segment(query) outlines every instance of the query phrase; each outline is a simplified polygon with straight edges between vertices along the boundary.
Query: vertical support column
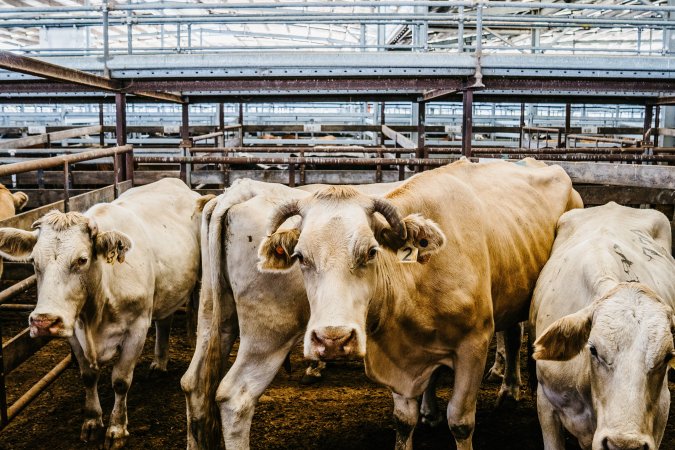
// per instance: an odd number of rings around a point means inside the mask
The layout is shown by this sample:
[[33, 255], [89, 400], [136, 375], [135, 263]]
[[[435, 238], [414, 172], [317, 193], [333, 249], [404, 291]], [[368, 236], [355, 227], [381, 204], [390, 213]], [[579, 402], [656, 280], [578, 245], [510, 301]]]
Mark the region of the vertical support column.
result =
[[519, 148], [523, 148], [523, 134], [524, 130], [523, 129], [525, 125], [525, 103], [521, 103], [520, 113], [519, 132]]
[[651, 127], [652, 123], [653, 115], [653, 109], [654, 109], [653, 105], [645, 105], [644, 121], [643, 128], [643, 137]]
[[[385, 125], [385, 118], [386, 120], [385, 111], [385, 102], [380, 102], [380, 126]], [[386, 136], [382, 132], [380, 127], [379, 135], [379, 139], [380, 137], [379, 144], [382, 146], [386, 145], [385, 144], [385, 140]]]
[[[238, 121], [239, 125], [243, 126], [244, 116], [244, 109], [243, 104], [241, 101], [239, 104], [238, 117]], [[243, 140], [243, 135], [242, 137], [242, 142]], [[243, 141], [242, 144], [243, 146]]]
[[104, 125], [104, 117], [103, 104], [101, 101], [98, 106], [99, 106], [99, 124], [101, 127], [101, 131], [99, 135], [99, 145], [101, 148], [105, 147], [105, 134], [103, 129]]
[[660, 116], [660, 106], [656, 105], [655, 107], [654, 124], [654, 132], [652, 133], [654, 138], [653, 141], [654, 147], [658, 147], [659, 136]]
[[[183, 156], [190, 156], [191, 143], [189, 139], [189, 103], [186, 102], [182, 104], [182, 118], [180, 131], [181, 141], [181, 146], [183, 149]], [[190, 170], [190, 165], [187, 163], [181, 163], [180, 168], [180, 177], [191, 189]]]
[[564, 131], [565, 137], [565, 147], [567, 147], [567, 135], [570, 134], [571, 124], [571, 103], [567, 101], [565, 109], [565, 127]]
[[[127, 141], [126, 103], [126, 93], [115, 93], [116, 109], [116, 141], [118, 146], [126, 145]], [[115, 182], [116, 184], [121, 181], [133, 178], [133, 153], [125, 154], [125, 162], [123, 165], [121, 162], [122, 155], [114, 155], [115, 169]], [[117, 196], [117, 190], [116, 188], [115, 196]]]
[[463, 113], [462, 136], [462, 155], [468, 158], [472, 156], [471, 146], [472, 136], [472, 124], [473, 90], [465, 90], [463, 93]]
[[[427, 158], [427, 153], [425, 147], [425, 130], [426, 108], [426, 102], [418, 102], [417, 105], [417, 158]], [[416, 171], [420, 172], [425, 170], [425, 166], [417, 166]]]
[[224, 104], [219, 102], [218, 107], [218, 130], [223, 133], [217, 138], [216, 146], [220, 147], [224, 147], [225, 136], [224, 127]]

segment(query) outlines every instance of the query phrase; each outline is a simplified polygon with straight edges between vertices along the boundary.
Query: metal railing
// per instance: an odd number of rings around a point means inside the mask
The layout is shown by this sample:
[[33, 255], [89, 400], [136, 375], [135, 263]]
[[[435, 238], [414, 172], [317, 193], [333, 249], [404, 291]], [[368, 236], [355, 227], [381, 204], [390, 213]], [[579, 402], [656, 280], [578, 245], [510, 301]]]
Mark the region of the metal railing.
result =
[[[54, 48], [18, 46], [12, 50], [34, 55], [101, 55], [106, 59], [115, 54], [231, 51], [236, 50], [268, 50], [433, 51], [450, 50], [479, 54], [483, 51], [539, 53], [598, 53], [655, 55], [668, 53], [667, 36], [675, 27], [672, 17], [675, 7], [663, 5], [625, 5], [489, 1], [395, 1], [383, 0], [376, 3], [365, 1], [336, 1], [201, 4], [193, 2], [176, 2], [139, 4], [103, 3], [97, 6], [0, 8], [0, 28], [12, 28], [16, 37], [19, 30], [46, 28], [71, 28], [85, 30], [86, 45], [78, 48]], [[591, 41], [608, 30], [635, 33], [621, 46], [612, 38], [598, 44]], [[337, 37], [326, 31], [326, 24], [347, 26], [346, 37]], [[291, 32], [275, 33], [264, 27], [270, 24], [280, 24], [290, 27]], [[222, 42], [223, 35], [234, 36], [233, 44], [208, 43], [209, 39]], [[522, 35], [515, 40], [508, 37], [516, 29]], [[109, 32], [115, 28], [115, 39]], [[95, 29], [101, 38], [90, 32]]]

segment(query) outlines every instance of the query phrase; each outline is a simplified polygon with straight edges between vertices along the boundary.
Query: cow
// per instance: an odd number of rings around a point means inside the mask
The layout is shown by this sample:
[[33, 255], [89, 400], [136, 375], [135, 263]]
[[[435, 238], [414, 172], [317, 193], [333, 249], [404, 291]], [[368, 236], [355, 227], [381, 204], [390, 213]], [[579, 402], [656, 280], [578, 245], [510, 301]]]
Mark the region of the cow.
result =
[[51, 211], [33, 223], [34, 231], [0, 227], [0, 253], [13, 260], [32, 261], [37, 279], [37, 305], [29, 317], [30, 335], [62, 337], [67, 339], [78, 362], [86, 395], [81, 438], [85, 441], [96, 441], [103, 432], [102, 412], [98, 397], [97, 386], [101, 364], [119, 356], [112, 369], [112, 383], [115, 394], [115, 402], [105, 436], [105, 447], [115, 449], [124, 446], [128, 436], [126, 398], [132, 380], [134, 368], [142, 350], [151, 320], [155, 321], [157, 334], [152, 371], [166, 371], [170, 326], [174, 311], [187, 300], [197, 281], [200, 261], [199, 246], [199, 223], [193, 216], [195, 201], [199, 196], [178, 179], [166, 179], [144, 186], [130, 189], [113, 202], [94, 205], [84, 213]]
[[[304, 333], [308, 317], [307, 298], [297, 266], [288, 274], [258, 273], [256, 250], [265, 236], [270, 205], [291, 198], [304, 198], [326, 185], [308, 185], [295, 189], [276, 184], [246, 180], [238, 180], [212, 203], [213, 195], [198, 198], [198, 211], [204, 209], [201, 237], [202, 241], [203, 274], [196, 349], [189, 368], [180, 382], [187, 398], [188, 448], [215, 448], [221, 439], [218, 415], [222, 416], [222, 433], [230, 448], [248, 448], [248, 434], [256, 402], [278, 371], [288, 351]], [[222, 342], [209, 346], [209, 340], [216, 335], [210, 332], [213, 318], [213, 305], [210, 250], [215, 246], [222, 248], [222, 258], [226, 264], [222, 279], [224, 285], [217, 295], [218, 317], [213, 329], [220, 330]], [[215, 390], [222, 377], [222, 360], [227, 357], [238, 334], [240, 338], [239, 350], [234, 364], [221, 384], [226, 399], [221, 404], [221, 415], [217, 410], [215, 403]], [[434, 388], [430, 386], [421, 407], [422, 421], [432, 426], [440, 423]], [[381, 195], [399, 185], [400, 182], [358, 186], [359, 191], [368, 195]], [[317, 360], [307, 370], [303, 379], [307, 382], [315, 382], [325, 364]], [[208, 229], [226, 220], [226, 233], [216, 230], [214, 234], [215, 242], [208, 242]], [[518, 374], [508, 379], [520, 380]], [[281, 292], [277, 287], [281, 285], [285, 287]]]
[[[228, 352], [238, 332], [237, 319], [241, 327], [241, 343], [235, 364], [217, 389], [225, 441], [229, 448], [246, 448], [248, 444], [248, 432], [255, 402], [274, 375], [293, 344], [304, 332], [308, 317], [307, 301], [299, 268], [294, 267], [283, 273], [271, 272], [251, 273], [250, 267], [258, 263], [250, 252], [266, 234], [264, 220], [270, 213], [270, 207], [286, 199], [308, 199], [308, 195], [289, 188], [246, 180], [242, 180], [231, 187], [215, 201], [205, 207], [202, 225], [203, 285], [200, 312], [198, 345], [192, 362], [182, 381], [188, 405], [188, 448], [213, 448], [216, 432], [213, 418], [217, 417], [218, 409], [209, 399], [221, 378], [206, 374], [208, 367], [222, 369], [223, 355]], [[514, 375], [505, 379], [500, 396], [509, 395], [517, 396], [518, 388]], [[232, 290], [239, 296], [235, 303]], [[219, 240], [221, 236], [226, 236], [225, 243]], [[210, 329], [219, 330], [221, 333], [211, 333]], [[429, 399], [425, 394], [424, 407]], [[220, 267], [221, 257], [225, 265]], [[211, 242], [206, 238], [211, 233]]]
[[[527, 319], [532, 289], [552, 247], [557, 219], [566, 211], [583, 205], [564, 169], [528, 160], [520, 165], [500, 161], [484, 165], [463, 160], [415, 176], [381, 198], [368, 197], [349, 187], [327, 187], [304, 199], [293, 199], [272, 209], [267, 234], [259, 248], [259, 268], [262, 272], [285, 273], [298, 263], [308, 297], [310, 316], [302, 341], [305, 358], [327, 360], [344, 357], [364, 357], [367, 376], [391, 389], [393, 395], [397, 449], [410, 449], [419, 412], [418, 399], [428, 385], [430, 377], [441, 365], [453, 368], [455, 375], [453, 393], [447, 409], [447, 421], [459, 450], [471, 449], [475, 422], [476, 399], [487, 355], [487, 348], [495, 330], [506, 330], [505, 347], [520, 346], [520, 321]], [[292, 229], [279, 228], [289, 217], [300, 215], [300, 223]], [[498, 395], [517, 397], [518, 392], [507, 391], [516, 384], [506, 382]], [[227, 398], [219, 389], [217, 400]], [[506, 366], [516, 364], [507, 357]]]
[[[0, 221], [7, 219], [16, 215], [16, 213], [23, 209], [28, 201], [28, 196], [23, 192], [19, 192], [13, 193], [2, 184], [0, 184]], [[4, 264], [2, 259], [0, 257], [0, 277], [1, 279], [4, 269]]]
[[555, 242], [550, 259], [542, 271], [535, 290], [530, 311], [530, 328], [536, 338], [533, 355], [536, 360], [537, 408], [546, 450], [561, 450], [565, 448], [564, 429], [575, 436], [583, 449], [604, 450], [654, 450], [659, 447], [667, 421], [671, 397], [668, 389], [667, 368], [675, 366], [675, 352], [673, 346], [673, 305], [675, 301], [675, 261], [671, 255], [671, 227], [667, 218], [658, 211], [630, 208], [610, 203], [603, 206], [568, 212], [560, 218]]

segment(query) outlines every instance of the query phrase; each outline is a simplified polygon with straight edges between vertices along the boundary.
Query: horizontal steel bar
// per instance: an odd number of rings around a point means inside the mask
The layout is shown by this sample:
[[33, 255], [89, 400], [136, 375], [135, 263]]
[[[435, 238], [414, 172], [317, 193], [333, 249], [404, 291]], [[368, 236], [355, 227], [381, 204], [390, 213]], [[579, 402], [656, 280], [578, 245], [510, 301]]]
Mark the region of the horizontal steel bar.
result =
[[36, 277], [37, 276], [33, 275], [18, 282], [6, 289], [0, 292], [0, 305], [1, 305], [21, 293], [27, 290], [36, 284]]
[[14, 163], [0, 166], [0, 176], [16, 174], [28, 172], [35, 170], [61, 166], [65, 164], [72, 163], [121, 154], [133, 151], [133, 146], [129, 145], [94, 150], [70, 155], [65, 155], [39, 159], [30, 161]]
[[11, 421], [18, 414], [32, 401], [52, 383], [64, 371], [68, 368], [72, 361], [72, 354], [69, 354], [62, 360], [14, 403], [8, 408], [8, 419]]
[[243, 165], [252, 164], [298, 164], [359, 166], [394, 165], [433, 166], [441, 166], [452, 162], [459, 158], [446, 158], [430, 159], [412, 158], [408, 159], [394, 158], [326, 158], [286, 157], [272, 157], [268, 158], [260, 157], [224, 157], [220, 156], [190, 157], [157, 157], [135, 156], [134, 161], [138, 163], [155, 164], [164, 164], [185, 163]]

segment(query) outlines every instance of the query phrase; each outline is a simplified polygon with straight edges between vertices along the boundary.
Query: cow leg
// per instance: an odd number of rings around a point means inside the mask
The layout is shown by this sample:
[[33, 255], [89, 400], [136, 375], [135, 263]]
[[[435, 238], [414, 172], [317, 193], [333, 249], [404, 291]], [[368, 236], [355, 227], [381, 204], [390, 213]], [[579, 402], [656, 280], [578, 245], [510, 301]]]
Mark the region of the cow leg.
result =
[[163, 319], [155, 321], [156, 335], [154, 355], [154, 359], [150, 366], [150, 372], [167, 372], [169, 340], [171, 327], [173, 317], [173, 313], [167, 317]]
[[519, 323], [506, 329], [503, 333], [504, 338], [505, 360], [505, 371], [497, 401], [497, 407], [502, 406], [505, 401], [514, 403], [518, 401], [520, 397], [520, 388], [521, 384], [520, 371], [520, 350], [522, 339], [522, 327]]
[[443, 420], [443, 416], [440, 412], [438, 407], [436, 393], [436, 386], [440, 375], [441, 369], [440, 367], [432, 373], [429, 382], [429, 384], [423, 395], [420, 408], [421, 422], [433, 428], [438, 426]]
[[492, 366], [489, 370], [486, 376], [486, 380], [491, 382], [495, 382], [502, 381], [504, 376], [505, 358], [506, 351], [505, 348], [504, 336], [504, 332], [495, 332], [496, 340], [496, 347], [495, 360]]
[[129, 434], [127, 430], [127, 407], [126, 403], [127, 395], [129, 389], [133, 378], [133, 372], [138, 359], [140, 357], [146, 337], [148, 325], [142, 318], [136, 324], [131, 326], [125, 339], [121, 349], [119, 359], [115, 364], [112, 371], [112, 383], [115, 394], [115, 403], [111, 414], [109, 427], [106, 433], [105, 446], [106, 449], [118, 449], [124, 447]]
[[322, 372], [326, 367], [326, 363], [323, 361], [311, 361], [306, 370], [299, 384], [306, 385], [310, 385], [318, 383], [323, 379]]
[[235, 362], [219, 386], [216, 395], [216, 400], [219, 402], [224, 440], [226, 449], [236, 449], [241, 450], [249, 448], [249, 444], [251, 423], [257, 401], [279, 370], [291, 348], [297, 341], [297, 336], [272, 351], [266, 352], [258, 348], [254, 350], [244, 341], [240, 341], [240, 347]]
[[81, 376], [85, 389], [84, 421], [82, 425], [80, 439], [85, 442], [94, 442], [100, 440], [103, 434], [104, 427], [101, 408], [97, 388], [100, 371], [96, 366], [92, 367], [85, 357], [82, 348], [76, 338], [70, 338], [69, 342], [80, 367]]
[[395, 450], [412, 450], [413, 446], [413, 432], [418, 420], [419, 408], [419, 401], [415, 398], [406, 398], [396, 393], [392, 392], [394, 403], [394, 416], [396, 431]]
[[455, 439], [458, 450], [472, 450], [472, 437], [475, 426], [476, 403], [484, 368], [486, 362], [489, 339], [480, 335], [473, 338], [467, 336], [457, 348], [453, 366], [455, 375], [452, 395], [448, 405], [447, 412], [448, 425]]
[[545, 450], [565, 450], [565, 445], [564, 430], [561, 422], [555, 409], [548, 399], [543, 391], [541, 384], [539, 384], [537, 390], [537, 412], [542, 432]]

